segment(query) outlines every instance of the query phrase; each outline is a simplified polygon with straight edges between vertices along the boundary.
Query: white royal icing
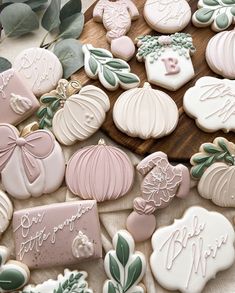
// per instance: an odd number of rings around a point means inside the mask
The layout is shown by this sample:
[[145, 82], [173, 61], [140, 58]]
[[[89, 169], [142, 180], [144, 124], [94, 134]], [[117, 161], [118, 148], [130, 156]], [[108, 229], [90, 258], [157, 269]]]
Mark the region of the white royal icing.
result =
[[25, 97], [19, 96], [21, 95], [17, 95], [13, 93], [11, 94], [10, 103], [11, 109], [17, 114], [22, 115], [28, 111], [31, 110], [32, 106], [32, 101], [29, 99]]
[[94, 246], [92, 242], [90, 242], [88, 237], [81, 231], [80, 230], [78, 234], [75, 238], [72, 244], [72, 252], [74, 257], [79, 258], [88, 258], [94, 254]]

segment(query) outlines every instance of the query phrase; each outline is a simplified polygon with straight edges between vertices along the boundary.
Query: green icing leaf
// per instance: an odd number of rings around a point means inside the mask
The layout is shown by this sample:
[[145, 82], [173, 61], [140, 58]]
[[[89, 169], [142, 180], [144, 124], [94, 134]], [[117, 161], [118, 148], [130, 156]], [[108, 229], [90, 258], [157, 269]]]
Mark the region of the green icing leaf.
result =
[[233, 16], [235, 16], [235, 7], [232, 7], [230, 11]]
[[214, 10], [207, 8], [202, 8], [198, 10], [195, 15], [198, 21], [203, 22], [201, 23], [205, 23], [209, 22], [212, 17], [214, 13]]
[[209, 6], [214, 6], [219, 5], [219, 4], [218, 0], [203, 0], [203, 3]]
[[214, 145], [210, 143], [206, 144], [205, 143], [204, 148], [203, 146], [205, 152], [212, 154], [219, 153], [220, 151], [220, 149], [219, 149]]
[[79, 37], [83, 30], [84, 24], [84, 14], [79, 12], [62, 20], [59, 29], [60, 33], [59, 37], [64, 39], [73, 38], [79, 38]]
[[20, 272], [22, 271], [14, 269], [8, 268], [7, 268], [0, 273], [0, 288], [6, 291], [10, 291], [11, 292], [18, 289], [24, 285], [25, 283], [25, 276]]
[[124, 62], [121, 60], [114, 60], [106, 62], [106, 65], [115, 69], [129, 69], [129, 65], [125, 62]]
[[103, 50], [96, 49], [92, 49], [90, 50], [91, 54], [98, 56], [96, 57], [108, 58], [112, 57], [112, 55]]
[[80, 13], [82, 9], [82, 4], [81, 0], [70, 0], [63, 6], [60, 12], [60, 19], [63, 20], [77, 13]]
[[0, 57], [0, 73], [6, 70], [11, 68], [12, 66], [11, 62], [6, 59], [7, 58]]
[[43, 96], [40, 98], [40, 101], [43, 103], [49, 103], [57, 100], [58, 98], [55, 96], [45, 96], [47, 95]]
[[193, 162], [196, 164], [204, 163], [209, 157], [207, 155], [203, 156], [204, 155], [199, 155], [194, 157], [193, 158]]
[[218, 139], [218, 144], [222, 150], [226, 151], [224, 152], [229, 152], [229, 151], [226, 144], [225, 140], [221, 139], [219, 141]]
[[129, 259], [129, 255], [130, 251], [129, 246], [127, 242], [124, 237], [122, 237], [119, 233], [118, 235], [118, 239], [117, 243], [116, 252], [118, 259], [122, 265], [124, 267], [125, 267]]
[[135, 83], [137, 83], [139, 79], [138, 78], [137, 76], [131, 73], [117, 73], [117, 75], [119, 79], [122, 83], [130, 84]]
[[91, 70], [94, 75], [98, 74], [97, 73], [98, 65], [95, 59], [91, 56], [89, 60], [89, 65]]
[[202, 174], [203, 175], [205, 168], [204, 164], [199, 164], [197, 165], [193, 167], [192, 166], [191, 172], [192, 176], [197, 179], [201, 178]]
[[60, 23], [60, 12], [61, 0], [51, 0], [51, 2], [47, 9], [46, 10], [43, 16], [41, 24], [42, 24], [43, 28], [50, 32], [51, 31], [54, 29], [59, 27]]
[[222, 2], [223, 3], [228, 5], [233, 4], [235, 4], [235, 0], [221, 0]]
[[105, 79], [110, 85], [115, 86], [116, 84], [116, 79], [114, 73], [106, 67], [103, 67], [103, 75]]
[[116, 282], [120, 283], [120, 270], [117, 262], [114, 257], [110, 254], [109, 257], [109, 262], [110, 272], [112, 276]]
[[15, 3], [8, 6], [3, 9], [0, 16], [0, 20], [4, 30], [7, 37], [17, 37], [33, 31], [34, 30], [38, 29], [39, 25], [38, 17], [37, 16], [27, 4], [21, 3]]
[[108, 287], [108, 293], [116, 293], [116, 290], [114, 284], [110, 281], [109, 280]]
[[216, 22], [217, 26], [221, 29], [226, 29], [229, 25], [229, 19], [226, 13], [222, 13], [224, 14], [220, 14], [217, 18], [216, 16]]
[[138, 280], [142, 272], [142, 262], [140, 258], [141, 257], [137, 257], [131, 265], [129, 266], [128, 271], [127, 280], [124, 288], [124, 292], [125, 292], [131, 288], [134, 283]]

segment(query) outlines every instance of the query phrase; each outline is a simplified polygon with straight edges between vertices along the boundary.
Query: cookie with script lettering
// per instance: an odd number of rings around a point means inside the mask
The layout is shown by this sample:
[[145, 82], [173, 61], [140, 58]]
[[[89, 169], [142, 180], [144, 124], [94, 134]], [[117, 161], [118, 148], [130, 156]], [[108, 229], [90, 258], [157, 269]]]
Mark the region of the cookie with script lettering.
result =
[[51, 193], [57, 190], [60, 186], [64, 178], [65, 168], [65, 159], [61, 148], [50, 131], [46, 130], [38, 130], [38, 126], [37, 123], [33, 123], [27, 126], [20, 132], [13, 125], [1, 123], [0, 126], [0, 172], [3, 185], [8, 194], [18, 199], [26, 199], [31, 197], [38, 197], [46, 193]]
[[182, 33], [176, 33], [168, 36], [153, 36], [149, 35], [141, 36], [136, 39], [138, 48], [138, 51], [136, 56], [138, 61], [145, 62], [145, 66], [148, 80], [149, 82], [172, 91], [176, 91], [194, 77], [194, 68], [190, 57], [195, 53], [195, 48], [193, 44], [192, 36], [190, 34]]
[[195, 86], [189, 89], [184, 95], [183, 104], [185, 112], [191, 117], [195, 119], [197, 126], [206, 132], [214, 132], [219, 130], [223, 130], [224, 132], [235, 131], [235, 115], [234, 117], [235, 109], [235, 81], [226, 79], [220, 79], [213, 77], [208, 76], [200, 78], [196, 83]]
[[191, 172], [192, 177], [198, 181], [198, 191], [200, 195], [204, 198], [212, 200], [216, 205], [224, 207], [235, 207], [235, 145], [224, 138], [218, 137], [211, 143], [205, 143], [200, 146], [199, 152], [192, 156], [190, 161], [192, 165]]
[[16, 259], [26, 264], [30, 268], [40, 268], [70, 265], [77, 264], [82, 261], [96, 259], [102, 257], [102, 249], [99, 220], [96, 201], [74, 201], [70, 202], [53, 204], [16, 211], [13, 216], [13, 234], [15, 243]]
[[161, 33], [173, 33], [178, 32], [182, 30], [187, 26], [191, 19], [191, 9], [189, 5], [186, 0], [147, 0], [144, 7], [144, 17], [149, 26], [155, 30]]
[[215, 212], [211, 212], [203, 208], [195, 206], [188, 209], [182, 218], [175, 221], [172, 225], [158, 229], [152, 236], [152, 242], [153, 252], [150, 258], [150, 265], [154, 276], [160, 285], [169, 290], [178, 290], [184, 293], [197, 293], [201, 292], [208, 281], [214, 277], [220, 271], [228, 269], [233, 263], [235, 259], [234, 246], [235, 235], [233, 227], [229, 221], [222, 214]]
[[55, 54], [48, 50], [40, 48], [31, 48], [24, 50], [18, 55], [16, 57], [14, 61], [13, 68], [22, 75], [33, 92], [36, 96], [40, 96], [47, 92], [48, 92], [55, 88], [58, 82], [62, 77], [63, 73], [63, 69], [61, 64], [59, 60]]
[[35, 285], [37, 286], [31, 285], [29, 285], [23, 288], [22, 293], [67, 293], [71, 292], [76, 293], [93, 293], [93, 290], [92, 290], [88, 288], [88, 284], [86, 280], [88, 274], [84, 271], [76, 271], [78, 270], [71, 271], [67, 269], [65, 269], [64, 274], [59, 274], [57, 280], [51, 280], [53, 279], [48, 280], [41, 284]]

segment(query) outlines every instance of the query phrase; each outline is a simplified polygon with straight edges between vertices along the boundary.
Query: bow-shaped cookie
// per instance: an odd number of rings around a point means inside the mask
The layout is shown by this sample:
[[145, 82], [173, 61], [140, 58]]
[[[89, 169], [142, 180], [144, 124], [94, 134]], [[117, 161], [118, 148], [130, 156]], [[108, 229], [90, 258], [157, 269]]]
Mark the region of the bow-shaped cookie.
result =
[[40, 174], [40, 169], [37, 160], [44, 159], [50, 155], [54, 148], [54, 138], [50, 132], [43, 130], [38, 130], [28, 134], [21, 138], [17, 129], [9, 124], [0, 124], [0, 171], [1, 173], [11, 158], [16, 148], [20, 148], [22, 156], [22, 160], [25, 172], [28, 179], [31, 184], [37, 179]]

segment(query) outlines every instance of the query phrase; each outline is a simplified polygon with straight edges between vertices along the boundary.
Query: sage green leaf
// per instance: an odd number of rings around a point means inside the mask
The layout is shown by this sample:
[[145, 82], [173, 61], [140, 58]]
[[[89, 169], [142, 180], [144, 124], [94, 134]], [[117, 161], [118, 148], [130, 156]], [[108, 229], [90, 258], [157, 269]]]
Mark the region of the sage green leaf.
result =
[[58, 100], [60, 99], [56, 100], [51, 103], [51, 107], [52, 111], [56, 111], [60, 106], [60, 100]]
[[83, 31], [84, 23], [84, 14], [82, 13], [77, 13], [73, 15], [62, 20], [59, 29], [60, 33], [59, 37], [64, 39], [69, 38], [78, 38], [82, 32]]
[[132, 262], [133, 263], [129, 266], [128, 270], [127, 279], [124, 289], [124, 293], [125, 292], [131, 288], [136, 282], [139, 278], [142, 272], [142, 262], [139, 256]]
[[229, 151], [225, 142], [223, 139], [219, 139], [221, 140], [218, 140], [218, 144], [220, 148], [224, 150], [224, 151], [229, 153]]
[[93, 74], [96, 75], [97, 73], [98, 65], [95, 59], [91, 56], [89, 59], [89, 66]]
[[108, 293], [116, 293], [116, 290], [114, 285], [110, 280], [108, 283]]
[[11, 62], [5, 58], [1, 57], [0, 58], [0, 73], [6, 70], [11, 68], [12, 66]]
[[27, 4], [21, 3], [15, 3], [4, 8], [0, 16], [0, 20], [4, 29], [6, 36], [11, 37], [15, 37], [23, 35], [32, 31], [38, 29], [39, 25], [38, 17], [37, 16]]
[[235, 0], [222, 0], [222, 3], [230, 5], [228, 4], [235, 4]]
[[57, 100], [58, 98], [55, 96], [45, 96], [47, 95], [43, 96], [40, 98], [41, 103], [48, 104], [46, 103], [50, 103]]
[[195, 156], [193, 159], [193, 162], [196, 164], [198, 164], [206, 162], [209, 157], [205, 155], [206, 156], [201, 155], [197, 155], [199, 156]]
[[114, 69], [129, 69], [129, 67], [127, 63], [121, 60], [113, 60], [106, 62], [106, 65]]
[[113, 278], [116, 282], [120, 283], [120, 270], [117, 262], [114, 257], [110, 254], [109, 255], [109, 262], [110, 272]]
[[204, 164], [202, 163], [203, 164], [199, 164], [193, 167], [192, 166], [191, 172], [192, 176], [197, 179], [200, 179], [204, 172], [205, 168]]
[[47, 114], [49, 118], [53, 118], [54, 115], [50, 107], [47, 107]]
[[109, 53], [105, 51], [97, 49], [91, 49], [90, 52], [98, 57], [105, 58], [112, 58], [112, 57], [111, 53]]
[[226, 13], [224, 13], [220, 14], [219, 16], [217, 16], [215, 21], [216, 21], [217, 26], [221, 29], [226, 29], [229, 25], [229, 19]]
[[60, 19], [63, 20], [77, 13], [81, 12], [82, 8], [82, 4], [81, 0], [70, 0], [63, 6], [60, 12]]
[[125, 239], [125, 238], [118, 234], [118, 239], [117, 243], [116, 252], [118, 259], [123, 266], [124, 267], [125, 267], [129, 259], [129, 255], [130, 251], [128, 243]]
[[44, 5], [49, 1], [47, 0], [29, 0], [25, 3], [30, 6], [32, 10], [36, 11], [44, 8]]
[[0, 1], [4, 4], [7, 3], [23, 3], [28, 1], [26, 0], [4, 0]]
[[37, 116], [38, 118], [42, 118], [46, 115], [47, 111], [47, 107], [40, 107], [38, 111], [37, 112]]
[[203, 0], [203, 3], [209, 6], [214, 6], [219, 5], [219, 4], [218, 0]]
[[233, 16], [235, 16], [235, 6], [233, 7], [232, 7], [230, 11]]
[[51, 120], [45, 117], [44, 118], [45, 127], [46, 125], [49, 129], [52, 125], [52, 124]]
[[139, 82], [139, 81], [138, 77], [134, 74], [130, 73], [120, 73], [116, 72], [117, 75], [120, 81], [127, 84], [135, 83]]
[[51, 31], [54, 29], [59, 27], [60, 23], [60, 14], [61, 0], [51, 0], [51, 2], [47, 9], [46, 10], [43, 16], [42, 21], [41, 23], [43, 28], [50, 32]]
[[59, 42], [55, 44], [54, 51], [55, 55], [58, 57], [63, 67], [63, 72], [64, 78], [68, 78], [69, 77], [78, 70], [83, 67], [84, 63], [84, 59], [82, 50], [82, 46], [80, 42], [74, 39], [67, 39]]
[[204, 166], [207, 167], [211, 166], [214, 162], [215, 160], [215, 156], [214, 155], [210, 157], [209, 157], [205, 163]]
[[226, 155], [225, 157], [225, 161], [230, 164], [233, 165], [234, 165], [234, 158], [231, 156], [230, 155]]
[[25, 277], [20, 270], [15, 269], [11, 268], [11, 269], [10, 268], [3, 270], [0, 274], [0, 289], [4, 290], [4, 292], [7, 291], [12, 292], [18, 289], [24, 285], [25, 281]]
[[115, 74], [110, 70], [106, 67], [104, 65], [103, 70], [103, 75], [105, 79], [110, 85], [114, 86], [116, 85], [116, 81]]
[[40, 118], [39, 125], [39, 129], [44, 129], [46, 125], [45, 120], [44, 122], [45, 117], [44, 116], [41, 120]]
[[207, 8], [203, 8], [199, 9], [196, 13], [195, 16], [197, 20], [203, 23], [205, 23], [211, 20], [212, 16], [213, 16], [214, 10]]
[[205, 152], [212, 154], [219, 153], [220, 151], [216, 146], [210, 143], [206, 144], [203, 146]]

